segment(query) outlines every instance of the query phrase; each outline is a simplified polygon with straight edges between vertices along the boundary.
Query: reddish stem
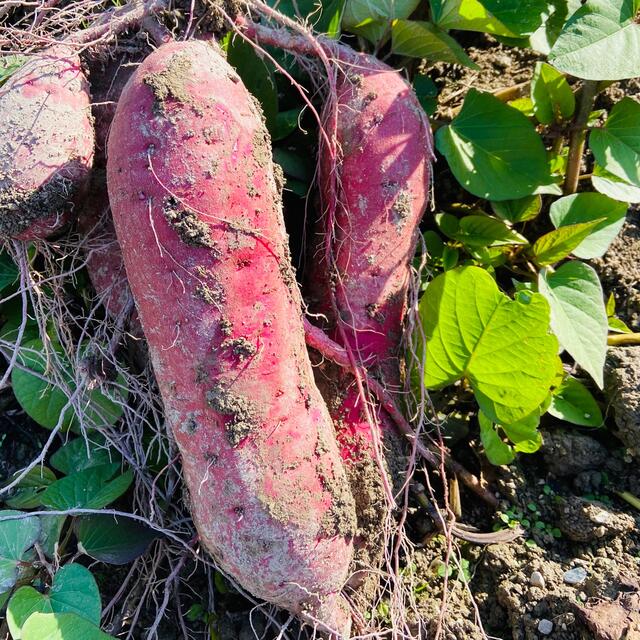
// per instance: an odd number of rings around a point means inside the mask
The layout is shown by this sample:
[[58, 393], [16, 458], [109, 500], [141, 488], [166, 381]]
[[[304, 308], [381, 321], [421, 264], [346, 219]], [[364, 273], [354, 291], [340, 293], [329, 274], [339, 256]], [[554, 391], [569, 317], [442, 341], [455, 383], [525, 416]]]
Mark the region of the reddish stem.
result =
[[[357, 368], [361, 377], [393, 420], [400, 432], [412, 442], [416, 444], [416, 449], [427, 462], [434, 467], [439, 466], [437, 455], [416, 437], [413, 429], [398, 407], [392, 396], [379, 381], [372, 377], [361, 367], [354, 367], [351, 362], [345, 349], [333, 341], [320, 329], [312, 324], [305, 318], [304, 323], [307, 346], [314, 348], [322, 355], [336, 364], [349, 370], [355, 375]], [[466, 486], [493, 507], [498, 507], [498, 500], [480, 481], [477, 477], [466, 469], [459, 463], [451, 458], [446, 451], [440, 450], [447, 468], [458, 476]]]

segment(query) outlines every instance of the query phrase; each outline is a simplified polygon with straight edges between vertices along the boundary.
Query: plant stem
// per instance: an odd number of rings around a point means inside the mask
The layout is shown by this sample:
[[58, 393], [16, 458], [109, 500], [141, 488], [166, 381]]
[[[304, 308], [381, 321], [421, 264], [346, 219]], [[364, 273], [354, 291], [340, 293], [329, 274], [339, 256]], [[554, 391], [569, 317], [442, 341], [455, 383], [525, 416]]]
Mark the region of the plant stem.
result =
[[[378, 380], [372, 377], [363, 369], [358, 372], [366, 382], [368, 387], [394, 422], [399, 430], [411, 443], [415, 443], [418, 453], [433, 467], [437, 469], [439, 465], [438, 455], [443, 455], [446, 468], [451, 472], [457, 475], [466, 486], [493, 507], [497, 507], [499, 501], [482, 483], [479, 479], [451, 457], [447, 451], [433, 450], [416, 437], [413, 429], [402, 413], [391, 395]], [[336, 343], [319, 328], [313, 325], [305, 317], [304, 321], [305, 335], [307, 346], [311, 347], [336, 364], [356, 373], [347, 353], [343, 347]]]
[[637, 345], [640, 345], [640, 333], [625, 333], [623, 334], [617, 334], [609, 335], [607, 339], [607, 344], [610, 346]]
[[622, 491], [620, 492], [616, 492], [619, 497], [624, 500], [632, 506], [640, 510], [640, 499], [634, 495], [627, 491]]
[[578, 110], [574, 119], [570, 140], [567, 170], [564, 187], [564, 195], [574, 194], [577, 190], [587, 130], [587, 124], [589, 116], [593, 108], [594, 101], [598, 91], [598, 83], [594, 81], [585, 80], [580, 93]]

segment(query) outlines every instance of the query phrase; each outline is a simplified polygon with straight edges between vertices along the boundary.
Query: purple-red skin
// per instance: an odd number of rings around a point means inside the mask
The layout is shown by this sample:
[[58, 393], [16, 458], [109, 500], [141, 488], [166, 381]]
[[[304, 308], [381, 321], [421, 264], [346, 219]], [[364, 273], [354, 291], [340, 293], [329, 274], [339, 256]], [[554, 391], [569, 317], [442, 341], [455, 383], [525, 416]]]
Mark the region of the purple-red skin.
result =
[[[321, 143], [319, 152], [321, 219], [317, 227], [306, 275], [305, 295], [312, 311], [325, 315], [324, 329], [339, 345], [350, 348], [356, 360], [392, 392], [401, 390], [401, 345], [411, 271], [419, 230], [419, 224], [428, 203], [433, 155], [432, 136], [428, 120], [411, 88], [399, 73], [371, 56], [350, 54], [349, 61], [343, 61], [337, 79], [337, 109], [325, 108], [324, 125], [329, 137], [335, 129], [337, 156], [334, 163], [326, 143]], [[353, 376], [344, 369], [331, 367], [323, 374], [321, 367], [317, 376], [334, 421], [338, 443], [356, 499], [359, 532], [355, 542], [357, 561], [352, 586], [356, 586], [369, 575], [374, 579], [376, 566], [381, 562], [389, 493], [402, 486], [406, 464], [401, 437], [389, 415], [378, 406], [371, 406], [369, 421], [365, 413], [363, 400]], [[334, 230], [329, 240], [327, 228]], [[332, 254], [327, 261], [327, 246]]]
[[181, 452], [184, 479], [190, 494], [191, 510], [201, 541], [224, 570], [251, 593], [347, 637], [350, 616], [340, 593], [349, 573], [356, 511], [333, 435], [332, 421], [315, 385], [305, 346], [300, 298], [290, 262], [268, 136], [255, 103], [236, 74], [213, 45], [198, 40], [162, 45], [143, 62], [123, 92], [111, 129], [108, 146], [108, 186], [114, 221], [128, 277], [147, 339], [167, 418]]
[[[329, 333], [340, 345], [350, 347], [358, 359], [392, 391], [400, 388], [400, 351], [412, 260], [415, 254], [419, 223], [428, 204], [433, 156], [432, 135], [427, 118], [412, 89], [399, 73], [371, 56], [361, 55], [358, 61], [343, 65], [337, 84], [337, 123], [329, 114], [325, 119], [325, 129], [331, 132], [335, 123], [337, 134], [337, 193], [332, 192], [330, 174], [333, 169], [325, 144], [320, 149], [322, 233], [316, 235], [316, 259], [309, 262], [306, 293], [313, 306], [327, 315]], [[372, 439], [370, 427], [362, 418], [361, 402], [354, 384], [350, 384], [338, 412], [343, 418], [337, 438], [343, 442], [342, 453], [345, 459], [368, 457]], [[331, 275], [324, 258], [326, 217], [336, 196], [334, 236], [331, 246], [336, 274]], [[337, 326], [334, 310], [329, 302], [332, 288], [347, 344]], [[389, 420], [382, 419], [383, 430], [393, 429]]]
[[70, 46], [54, 45], [41, 54], [31, 59], [15, 72], [0, 89], [0, 236], [23, 240], [32, 240], [45, 238], [57, 231], [73, 217], [77, 204], [84, 193], [93, 162], [94, 136], [90, 107], [89, 87], [78, 56]]

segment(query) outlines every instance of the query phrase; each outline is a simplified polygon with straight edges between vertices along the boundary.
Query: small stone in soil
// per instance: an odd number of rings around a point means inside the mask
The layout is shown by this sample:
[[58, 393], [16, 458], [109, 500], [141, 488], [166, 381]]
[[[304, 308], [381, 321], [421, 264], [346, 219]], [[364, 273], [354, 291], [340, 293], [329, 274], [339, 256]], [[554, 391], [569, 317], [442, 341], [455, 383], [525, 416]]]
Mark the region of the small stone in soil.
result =
[[587, 571], [582, 567], [576, 567], [576, 568], [566, 571], [563, 576], [563, 580], [566, 584], [573, 585], [578, 585], [582, 583], [587, 577]]
[[538, 624], [538, 630], [542, 635], [548, 635], [552, 633], [554, 625], [550, 620], [546, 619], [541, 619]]
[[537, 587], [541, 589], [545, 589], [545, 581], [543, 575], [538, 571], [532, 571], [530, 578], [530, 586]]

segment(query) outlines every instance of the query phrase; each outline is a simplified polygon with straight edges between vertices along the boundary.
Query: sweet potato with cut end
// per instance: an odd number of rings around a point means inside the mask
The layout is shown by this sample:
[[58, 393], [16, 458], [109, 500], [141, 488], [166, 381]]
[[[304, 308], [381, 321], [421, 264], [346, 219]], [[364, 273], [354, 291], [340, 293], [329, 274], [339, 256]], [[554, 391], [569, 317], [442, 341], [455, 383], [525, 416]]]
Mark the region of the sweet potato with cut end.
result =
[[0, 235], [25, 240], [44, 238], [56, 231], [70, 219], [75, 205], [83, 193], [93, 160], [94, 140], [88, 85], [78, 55], [67, 45], [54, 45], [42, 54], [28, 61], [0, 88]]
[[315, 384], [305, 347], [299, 294], [291, 267], [269, 140], [258, 108], [233, 69], [211, 43], [192, 41], [162, 45], [142, 63], [122, 93], [110, 133], [107, 165], [110, 202], [128, 276], [146, 336], [169, 423], [181, 452], [184, 478], [190, 494], [192, 514], [201, 540], [223, 569], [251, 593], [345, 636], [348, 632], [349, 616], [340, 592], [349, 572], [356, 511], [333, 435], [331, 419]]
[[[411, 88], [398, 72], [372, 57], [350, 53], [338, 74], [336, 110], [326, 109], [325, 128], [329, 132], [336, 130], [337, 156], [334, 163], [326, 144], [320, 147], [320, 183], [323, 217], [316, 232], [306, 277], [306, 294], [312, 310], [325, 314], [329, 333], [339, 344], [350, 347], [359, 361], [392, 391], [400, 389], [401, 343], [412, 259], [415, 252], [419, 223], [428, 202], [433, 154], [431, 130], [425, 114]], [[375, 440], [379, 435], [391, 477], [396, 483], [403, 481], [403, 464], [400, 442], [393, 423], [384, 412], [378, 412], [379, 434], [373, 433], [363, 411], [363, 403], [352, 376], [344, 371], [332, 369], [323, 387], [334, 418], [342, 457], [347, 462], [358, 507], [360, 533], [374, 556], [379, 553], [385, 509], [379, 467], [375, 462]], [[374, 557], [362, 557], [363, 565], [375, 563]]]

